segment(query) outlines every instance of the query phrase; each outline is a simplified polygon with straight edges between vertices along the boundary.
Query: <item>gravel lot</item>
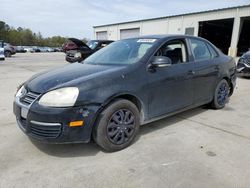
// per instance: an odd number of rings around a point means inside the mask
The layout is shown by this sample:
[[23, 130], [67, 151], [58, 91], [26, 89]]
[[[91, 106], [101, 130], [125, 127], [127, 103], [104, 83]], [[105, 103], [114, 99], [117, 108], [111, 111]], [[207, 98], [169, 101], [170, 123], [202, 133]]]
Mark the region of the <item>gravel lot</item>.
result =
[[60, 53], [34, 54], [19, 54], [0, 62], [0, 117], [1, 121], [0, 130], [0, 188], [15, 187], [91, 187], [95, 188], [102, 187], [116, 188], [121, 187], [134, 187], [138, 188], [153, 187], [181, 187], [204, 188], [223, 187], [227, 188], [234, 187], [249, 187], [250, 181], [250, 79], [238, 78], [235, 92], [227, 106], [221, 110], [213, 110], [200, 107], [141, 127], [139, 138], [133, 145], [126, 149], [115, 153], [105, 153], [95, 144], [46, 145], [32, 141], [18, 129], [12, 110], [13, 98], [18, 85], [36, 73], [57, 67], [66, 65], [64, 54]]

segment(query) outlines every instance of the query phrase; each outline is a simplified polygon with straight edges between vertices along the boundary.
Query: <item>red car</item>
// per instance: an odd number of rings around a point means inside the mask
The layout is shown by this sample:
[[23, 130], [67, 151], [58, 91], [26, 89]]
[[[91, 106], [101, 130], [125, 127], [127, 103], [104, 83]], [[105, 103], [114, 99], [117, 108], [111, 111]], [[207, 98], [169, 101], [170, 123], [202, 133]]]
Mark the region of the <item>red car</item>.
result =
[[65, 43], [63, 47], [63, 50], [66, 54], [66, 61], [71, 62], [69, 63], [79, 62], [83, 61], [86, 58], [100, 49], [108, 45], [114, 41], [108, 40], [92, 40], [90, 41], [86, 44], [83, 42], [77, 39], [73, 38], [69, 38], [68, 40], [69, 41]]
[[78, 46], [80, 45], [79, 42], [82, 42], [80, 40], [72, 38], [69, 38], [67, 42], [63, 44], [63, 48], [62, 46], [63, 52], [66, 52], [70, 50], [75, 50], [79, 48]]

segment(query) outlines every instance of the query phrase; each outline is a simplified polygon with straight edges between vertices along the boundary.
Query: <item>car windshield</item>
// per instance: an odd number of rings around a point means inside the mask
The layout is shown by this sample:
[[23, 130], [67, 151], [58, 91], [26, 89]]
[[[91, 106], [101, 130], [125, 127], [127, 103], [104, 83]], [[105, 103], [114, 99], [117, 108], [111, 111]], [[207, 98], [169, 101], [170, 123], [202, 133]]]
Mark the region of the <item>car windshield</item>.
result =
[[87, 42], [87, 44], [91, 49], [95, 49], [97, 47], [98, 43], [97, 41], [91, 41]]
[[112, 43], [106, 47], [101, 49], [86, 59], [85, 58], [84, 63], [89, 64], [96, 64], [107, 65], [111, 64], [120, 65], [132, 64], [138, 62], [146, 53], [149, 48], [151, 48], [156, 41], [156, 39], [125, 39], [127, 40], [122, 40]]

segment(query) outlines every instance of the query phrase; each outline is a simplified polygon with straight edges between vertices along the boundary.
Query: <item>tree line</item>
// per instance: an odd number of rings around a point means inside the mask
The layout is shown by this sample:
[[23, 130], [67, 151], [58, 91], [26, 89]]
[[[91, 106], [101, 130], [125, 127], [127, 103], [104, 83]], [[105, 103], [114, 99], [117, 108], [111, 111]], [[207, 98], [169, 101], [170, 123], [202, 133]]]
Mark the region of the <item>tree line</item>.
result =
[[4, 40], [6, 42], [16, 46], [38, 46], [57, 47], [61, 47], [63, 43], [67, 40], [67, 38], [59, 36], [47, 37], [48, 38], [43, 37], [41, 33], [39, 31], [38, 33], [32, 32], [32, 30], [28, 28], [24, 28], [20, 27], [17, 28], [11, 27], [3, 21], [0, 20], [0, 40]]

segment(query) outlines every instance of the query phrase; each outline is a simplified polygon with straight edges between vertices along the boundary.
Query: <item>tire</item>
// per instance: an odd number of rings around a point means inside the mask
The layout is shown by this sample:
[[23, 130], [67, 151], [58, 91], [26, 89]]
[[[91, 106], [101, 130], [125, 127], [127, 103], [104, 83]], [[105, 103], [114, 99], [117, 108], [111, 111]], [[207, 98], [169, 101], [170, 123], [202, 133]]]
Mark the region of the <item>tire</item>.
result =
[[230, 90], [229, 92], [229, 86], [228, 82], [224, 79], [222, 79], [217, 85], [215, 90], [214, 93], [214, 97], [212, 102], [211, 103], [211, 107], [215, 109], [220, 109], [224, 108], [226, 103], [228, 102]]
[[4, 51], [5, 58], [6, 57], [11, 57], [11, 52], [7, 50], [8, 51]]
[[106, 151], [111, 152], [118, 151], [123, 149], [127, 147], [132, 143], [136, 136], [139, 130], [140, 124], [140, 115], [138, 110], [136, 106], [131, 102], [127, 100], [123, 99], [117, 99], [110, 104], [100, 113], [94, 128], [93, 133], [93, 137], [95, 142]]

